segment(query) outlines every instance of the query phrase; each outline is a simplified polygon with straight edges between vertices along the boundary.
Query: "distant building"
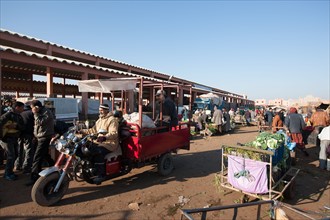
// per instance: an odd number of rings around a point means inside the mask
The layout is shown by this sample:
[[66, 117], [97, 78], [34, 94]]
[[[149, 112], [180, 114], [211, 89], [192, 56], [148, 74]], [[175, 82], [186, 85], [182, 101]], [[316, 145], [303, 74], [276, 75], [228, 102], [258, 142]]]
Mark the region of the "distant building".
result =
[[258, 106], [266, 106], [267, 104], [266, 99], [256, 99], [255, 101], [255, 105]]
[[324, 100], [317, 97], [311, 96], [313, 95], [309, 95], [303, 98], [294, 99], [290, 99], [286, 100], [278, 98], [272, 100], [268, 100], [268, 103], [266, 99], [256, 99], [255, 101], [255, 105], [260, 106], [264, 106], [268, 105], [279, 106], [287, 107], [294, 106], [298, 107], [307, 106], [317, 106], [321, 103], [330, 104], [330, 100]]
[[275, 99], [273, 100], [269, 100], [268, 105], [282, 106], [283, 104], [283, 99]]

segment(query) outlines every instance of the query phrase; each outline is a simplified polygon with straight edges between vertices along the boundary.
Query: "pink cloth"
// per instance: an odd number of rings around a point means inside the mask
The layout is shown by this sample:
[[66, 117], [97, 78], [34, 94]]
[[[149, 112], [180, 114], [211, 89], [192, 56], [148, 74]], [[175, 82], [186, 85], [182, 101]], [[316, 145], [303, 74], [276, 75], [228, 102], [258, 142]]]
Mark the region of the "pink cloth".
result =
[[267, 164], [264, 162], [247, 159], [240, 157], [229, 155], [228, 158], [228, 182], [234, 187], [243, 191], [251, 193], [263, 194], [268, 192]]

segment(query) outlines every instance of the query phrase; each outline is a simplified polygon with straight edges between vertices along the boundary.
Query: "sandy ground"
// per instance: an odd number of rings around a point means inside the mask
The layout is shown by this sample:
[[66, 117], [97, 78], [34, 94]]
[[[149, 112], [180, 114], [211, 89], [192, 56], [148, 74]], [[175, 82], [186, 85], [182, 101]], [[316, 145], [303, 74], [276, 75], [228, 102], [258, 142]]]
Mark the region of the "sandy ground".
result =
[[[234, 145], [238, 142], [244, 143], [252, 140], [257, 134], [256, 127], [242, 127], [230, 135], [217, 136], [206, 139], [196, 138], [191, 141], [191, 151], [182, 150], [174, 157], [175, 171], [167, 177], [160, 176], [153, 165], [133, 170], [129, 174], [103, 183], [99, 186], [92, 185], [85, 183], [70, 182], [70, 190], [59, 203], [51, 207], [41, 207], [32, 202], [30, 194], [31, 188], [24, 185], [29, 178], [19, 173], [18, 181], [10, 182], [0, 178], [0, 218], [7, 219], [57, 219], [70, 218], [121, 219], [180, 219], [180, 208], [187, 209], [201, 208], [207, 206], [219, 206], [236, 204], [243, 194], [222, 189], [218, 190], [215, 184], [215, 174], [220, 171], [221, 145]], [[296, 166], [301, 170], [296, 183], [296, 198], [285, 202], [310, 213], [309, 215], [319, 219], [323, 217], [317, 214], [330, 215], [330, 211], [324, 208], [324, 206], [330, 207], [330, 172], [322, 171], [317, 168], [318, 149], [314, 146], [307, 146], [310, 156], [306, 157], [297, 152], [298, 162]], [[233, 211], [220, 211], [207, 213], [207, 219], [231, 219]], [[256, 207], [239, 209], [238, 219], [255, 219]], [[308, 219], [288, 210], [284, 209], [291, 219]], [[268, 210], [269, 206], [264, 206], [261, 212], [262, 219], [269, 219]], [[139, 203], [139, 211], [133, 211], [127, 206], [131, 203]], [[185, 204], [178, 204], [180, 195], [187, 199]], [[194, 215], [194, 219], [200, 219], [201, 215]], [[3, 166], [0, 171], [0, 176], [3, 176]]]

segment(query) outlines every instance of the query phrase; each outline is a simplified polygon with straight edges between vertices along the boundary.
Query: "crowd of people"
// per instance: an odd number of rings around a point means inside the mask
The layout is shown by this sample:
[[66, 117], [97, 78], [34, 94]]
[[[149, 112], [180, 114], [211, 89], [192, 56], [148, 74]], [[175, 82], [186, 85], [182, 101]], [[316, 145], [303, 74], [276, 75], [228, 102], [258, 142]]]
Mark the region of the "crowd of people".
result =
[[215, 126], [216, 132], [219, 135], [228, 133], [232, 131], [235, 127], [237, 122], [238, 122], [245, 126], [250, 126], [253, 118], [254, 118], [254, 112], [247, 108], [242, 109], [238, 108], [235, 110], [234, 108], [230, 108], [229, 111], [225, 108], [219, 108], [219, 106], [215, 105], [213, 110], [213, 114], [207, 114], [207, 110], [203, 109], [197, 109], [194, 113], [192, 117], [192, 121], [196, 123], [197, 132], [206, 128], [208, 123], [212, 123]]
[[34, 100], [27, 104], [13, 100], [5, 100], [3, 104], [2, 113], [0, 120], [0, 143], [2, 150], [0, 153], [0, 163], [3, 164], [6, 155], [6, 161], [4, 178], [11, 181], [16, 180], [17, 176], [13, 171], [23, 171], [23, 173], [31, 176], [30, 180], [26, 185], [31, 185], [38, 179], [43, 160], [49, 157], [48, 150], [51, 139], [55, 133], [54, 128], [55, 128], [54, 123], [55, 123], [53, 113], [42, 105], [40, 101]]
[[[250, 125], [252, 120], [256, 122], [259, 132], [264, 131], [270, 131], [274, 133], [280, 130], [285, 130], [292, 141], [296, 143], [297, 149], [301, 150], [306, 156], [310, 156], [305, 146], [308, 142], [308, 135], [316, 135], [316, 146], [320, 148], [319, 156], [320, 166], [321, 170], [326, 168], [327, 152], [328, 150], [330, 154], [330, 139], [329, 126], [330, 124], [329, 113], [320, 107], [316, 107], [313, 111], [309, 113], [304, 117], [299, 109], [292, 107], [286, 111], [284, 108], [258, 108], [254, 111], [247, 109], [238, 109], [235, 111], [232, 107], [229, 112], [224, 108], [221, 110], [215, 105], [211, 121], [208, 122], [211, 123], [216, 127], [217, 134], [221, 134], [230, 131], [233, 127], [232, 125], [238, 120], [242, 122], [242, 125]], [[197, 110], [193, 117], [193, 121], [195, 121], [198, 129], [204, 129], [207, 125], [208, 121], [207, 120], [208, 117], [205, 110]]]
[[[2, 104], [0, 123], [0, 165], [4, 164], [5, 155], [6, 159], [4, 178], [10, 181], [16, 180], [17, 176], [14, 171], [22, 171], [23, 174], [27, 174], [31, 177], [27, 185], [32, 185], [39, 178], [39, 174], [44, 160], [49, 160], [50, 156], [48, 153], [50, 144], [56, 133], [64, 133], [62, 128], [60, 132], [57, 128], [55, 117], [51, 111], [44, 106], [39, 100], [34, 100], [28, 103], [24, 103], [13, 100], [4, 100]], [[193, 115], [193, 120], [196, 124], [197, 130], [203, 130], [211, 123], [215, 127], [217, 135], [227, 133], [233, 130], [238, 117], [239, 117], [243, 125], [249, 126], [252, 121], [256, 121], [259, 131], [269, 128], [274, 133], [281, 129], [286, 130], [291, 139], [304, 154], [308, 156], [305, 146], [307, 143], [307, 136], [314, 130], [319, 135], [317, 144], [320, 148], [319, 158], [321, 170], [326, 168], [327, 153], [326, 152], [330, 147], [329, 127], [330, 123], [329, 114], [320, 108], [309, 114], [304, 118], [296, 108], [290, 108], [288, 112], [283, 109], [257, 109], [253, 111], [249, 109], [236, 109], [231, 108], [228, 112], [226, 108], [219, 109], [218, 105], [214, 107], [212, 115], [207, 115], [207, 111], [203, 109], [196, 110]], [[100, 155], [96, 158], [100, 167], [99, 169], [98, 181], [103, 181], [105, 173], [103, 156], [118, 147], [118, 141], [112, 142], [109, 146], [104, 144], [109, 140], [108, 136], [117, 138], [118, 123], [116, 124], [107, 104], [99, 107], [100, 117], [96, 124], [91, 130], [85, 130], [81, 133], [87, 133], [95, 130], [100, 124], [105, 123], [109, 124], [109, 134], [104, 141], [101, 136], [99, 140], [101, 148], [95, 148], [95, 155]], [[178, 125], [178, 116], [176, 112], [175, 104], [166, 95], [165, 91], [159, 90], [156, 95], [157, 101], [163, 105], [162, 112], [162, 126], [172, 127]], [[159, 123], [160, 113], [156, 119], [156, 124]]]

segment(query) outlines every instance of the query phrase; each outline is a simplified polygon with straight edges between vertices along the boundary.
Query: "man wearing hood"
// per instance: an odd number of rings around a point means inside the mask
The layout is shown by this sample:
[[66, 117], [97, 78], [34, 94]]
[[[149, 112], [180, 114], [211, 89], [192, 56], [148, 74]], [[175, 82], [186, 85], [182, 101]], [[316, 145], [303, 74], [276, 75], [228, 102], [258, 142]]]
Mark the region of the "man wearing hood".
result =
[[83, 135], [90, 134], [96, 134], [102, 129], [108, 132], [105, 134], [99, 134], [96, 142], [94, 146], [89, 147], [89, 150], [94, 157], [95, 167], [97, 170], [97, 177], [93, 179], [94, 183], [99, 184], [105, 180], [106, 170], [104, 157], [109, 153], [117, 150], [119, 147], [118, 126], [119, 127], [118, 119], [114, 117], [113, 113], [109, 111], [109, 106], [106, 104], [101, 104], [99, 107], [99, 118], [96, 122], [95, 126], [89, 129], [84, 129], [80, 131]]

